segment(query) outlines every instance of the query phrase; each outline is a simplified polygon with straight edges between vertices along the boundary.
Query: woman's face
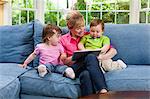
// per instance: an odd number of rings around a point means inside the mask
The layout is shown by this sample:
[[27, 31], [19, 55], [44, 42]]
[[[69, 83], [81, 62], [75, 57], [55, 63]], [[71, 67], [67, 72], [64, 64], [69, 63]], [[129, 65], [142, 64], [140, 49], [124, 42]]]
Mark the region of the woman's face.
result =
[[75, 26], [71, 29], [70, 30], [73, 36], [80, 37], [82, 37], [84, 34], [85, 29], [84, 20], [80, 20], [78, 21], [77, 21]]

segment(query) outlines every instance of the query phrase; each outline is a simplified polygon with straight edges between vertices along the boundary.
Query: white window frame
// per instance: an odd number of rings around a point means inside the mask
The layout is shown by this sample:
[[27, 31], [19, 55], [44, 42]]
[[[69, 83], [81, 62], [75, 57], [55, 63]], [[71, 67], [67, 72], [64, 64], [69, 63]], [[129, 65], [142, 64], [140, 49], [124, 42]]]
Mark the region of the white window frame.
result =
[[[138, 13], [143, 12], [147, 13], [146, 14], [146, 23], [148, 24], [149, 23], [148, 20], [148, 15], [150, 11], [150, 0], [148, 0], [148, 4], [147, 8], [143, 8], [143, 10], [140, 6], [140, 12]], [[140, 18], [139, 19], [140, 21]]]
[[[102, 15], [100, 15], [100, 19], [102, 19], [103, 15], [101, 14], [104, 12], [114, 12], [115, 13], [115, 17], [114, 22], [116, 25], [117, 21], [117, 13], [120, 12], [126, 12], [130, 13], [130, 10], [116, 10], [116, 5], [117, 3], [115, 1], [115, 10], [102, 10], [98, 11], [100, 10], [88, 10], [88, 5], [86, 5], [86, 11], [89, 12], [98, 12]], [[100, 5], [101, 9], [102, 9], [102, 7], [104, 3], [102, 2], [93, 2], [95, 3], [89, 2], [91, 3], [90, 6], [95, 5], [96, 4], [97, 6], [97, 4]], [[86, 14], [86, 25], [88, 25], [88, 16], [87, 15], [89, 14]], [[130, 17], [129, 18], [130, 20]]]
[[131, 0], [130, 3], [130, 16], [129, 21], [130, 19], [130, 24], [138, 24], [139, 23], [139, 19], [140, 9], [141, 2], [140, 1], [142, 0]]
[[[129, 10], [130, 14], [129, 19], [129, 24], [134, 24], [139, 23], [139, 15], [140, 11], [143, 11], [141, 10], [140, 9], [140, 4], [141, 6], [140, 0], [130, 0], [130, 12]], [[36, 19], [40, 20], [42, 23], [46, 23], [44, 21], [44, 11], [45, 13], [44, 9], [45, 11], [44, 6], [45, 0], [35, 0], [36, 4], [35, 13], [35, 19]], [[12, 23], [12, 14], [11, 16], [12, 11], [11, 0], [8, 0], [8, 4], [7, 2], [4, 6], [4, 24], [7, 25], [11, 25]], [[57, 25], [59, 25], [59, 14], [57, 17]], [[87, 10], [78, 10], [81, 12], [87, 12]], [[52, 10], [58, 13], [61, 11], [59, 10]], [[119, 12], [121, 11], [113, 10], [113, 12]], [[86, 19], [88, 19], [87, 16], [89, 14], [86, 14]], [[86, 25], [87, 25], [87, 21], [89, 20], [86, 20]], [[28, 10], [32, 10], [30, 9], [25, 9]], [[146, 9], [149, 11], [150, 9]], [[125, 11], [124, 11], [122, 12], [127, 12]]]
[[[12, 25], [12, 11], [15, 10], [23, 11], [27, 11], [27, 23], [29, 23], [29, 11], [34, 11], [36, 14], [36, 0], [33, 1], [35, 2], [34, 3], [34, 7], [32, 8], [23, 8], [19, 7], [15, 8], [12, 8], [12, 3], [11, 5], [12, 0], [8, 0], [8, 4], [7, 2], [4, 6], [4, 17], [5, 15], [4, 20], [4, 25]], [[21, 24], [21, 12], [19, 15], [19, 24]], [[34, 14], [34, 18], [35, 20], [35, 16]], [[38, 1], [39, 1], [41, 0], [37, 0]], [[19, 1], [20, 3], [20, 0]]]
[[4, 14], [3, 12], [4, 17], [3, 15], [4, 21], [3, 20], [4, 24], [5, 25], [11, 25], [12, 23], [12, 13], [11, 4], [11, 0], [8, 0], [8, 2], [4, 4], [4, 12], [3, 10]]

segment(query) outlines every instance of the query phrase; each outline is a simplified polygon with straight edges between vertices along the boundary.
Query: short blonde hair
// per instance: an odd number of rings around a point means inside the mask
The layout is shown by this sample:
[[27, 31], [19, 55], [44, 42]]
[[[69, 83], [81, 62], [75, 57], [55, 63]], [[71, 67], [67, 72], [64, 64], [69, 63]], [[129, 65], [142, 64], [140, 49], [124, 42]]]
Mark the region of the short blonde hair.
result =
[[80, 12], [76, 10], [71, 10], [67, 13], [66, 20], [67, 21], [72, 17], [77, 14], [80, 14]]
[[73, 11], [68, 12], [66, 19], [68, 28], [71, 29], [75, 26], [78, 20], [83, 20], [84, 22], [84, 18], [82, 14], [76, 10], [71, 10]]

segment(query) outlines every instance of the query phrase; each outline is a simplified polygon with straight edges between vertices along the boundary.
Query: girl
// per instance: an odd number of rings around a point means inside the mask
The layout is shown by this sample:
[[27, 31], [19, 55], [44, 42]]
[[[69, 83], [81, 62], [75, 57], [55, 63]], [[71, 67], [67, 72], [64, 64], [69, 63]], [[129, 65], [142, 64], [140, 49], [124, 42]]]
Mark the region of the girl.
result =
[[26, 59], [22, 65], [20, 65], [21, 67], [26, 68], [29, 63], [38, 55], [39, 55], [39, 64], [38, 68], [39, 76], [42, 77], [43, 77], [49, 72], [47, 71], [52, 72], [60, 73], [64, 75], [69, 78], [74, 79], [75, 77], [75, 75], [73, 69], [67, 66], [63, 65], [62, 61], [64, 61], [65, 56], [63, 47], [62, 46], [59, 42], [59, 38], [61, 33], [61, 29], [58, 27], [54, 25], [50, 24], [49, 24], [44, 27], [42, 37], [43, 43], [37, 44], [33, 53], [31, 53], [27, 59]]

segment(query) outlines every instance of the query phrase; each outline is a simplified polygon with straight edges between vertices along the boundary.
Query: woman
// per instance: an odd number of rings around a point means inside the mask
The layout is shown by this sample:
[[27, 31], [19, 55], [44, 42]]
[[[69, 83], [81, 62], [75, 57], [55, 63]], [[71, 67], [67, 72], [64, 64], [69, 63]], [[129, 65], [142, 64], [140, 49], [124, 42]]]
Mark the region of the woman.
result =
[[74, 50], [75, 51], [79, 49], [78, 48], [77, 46], [82, 36], [85, 35], [85, 31], [84, 18], [81, 13], [76, 11], [71, 11], [73, 12], [68, 13], [67, 20], [67, 24], [69, 31], [70, 32], [66, 34], [61, 37], [60, 41], [62, 45], [64, 48], [66, 55], [66, 59], [64, 61], [65, 64], [71, 66], [75, 72], [75, 76], [78, 77], [79, 77], [81, 84], [81, 92], [82, 96], [83, 96], [95, 93], [105, 93], [107, 92], [107, 88], [105, 80], [103, 73], [99, 67], [99, 62], [96, 56], [92, 54], [87, 55], [85, 58], [76, 62], [71, 61]]

